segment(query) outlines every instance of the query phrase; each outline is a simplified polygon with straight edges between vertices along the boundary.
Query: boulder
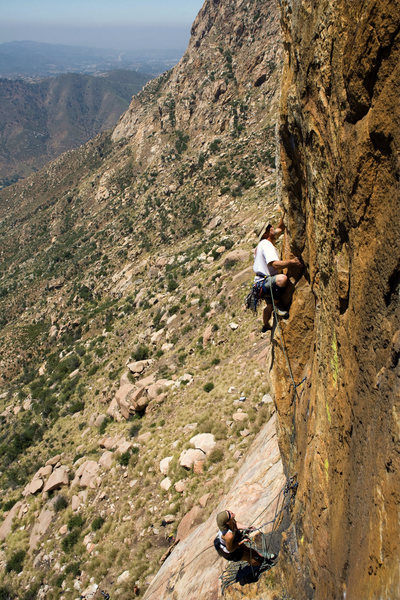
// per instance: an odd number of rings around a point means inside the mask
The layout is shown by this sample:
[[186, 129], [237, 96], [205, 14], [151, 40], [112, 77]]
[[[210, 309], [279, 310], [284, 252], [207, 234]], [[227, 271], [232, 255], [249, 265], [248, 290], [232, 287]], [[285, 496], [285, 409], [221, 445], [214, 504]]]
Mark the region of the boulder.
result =
[[164, 388], [167, 384], [168, 380], [162, 379], [161, 380], [157, 380], [154, 384], [150, 385], [147, 389], [147, 394], [149, 398], [150, 399], [154, 399], [159, 395], [161, 394]]
[[106, 471], [107, 470], [111, 469], [113, 461], [113, 453], [110, 451], [106, 450], [102, 455], [99, 460], [99, 465], [103, 467]]
[[183, 493], [186, 487], [187, 480], [180, 480], [174, 484], [174, 486], [175, 490], [179, 493]]
[[208, 502], [211, 497], [211, 493], [207, 493], [205, 494], [199, 498], [199, 505], [203, 508], [205, 508]]
[[120, 584], [125, 582], [129, 580], [130, 574], [131, 573], [127, 570], [122, 573], [122, 574], [118, 576], [117, 580], [117, 584]]
[[116, 451], [117, 453], [122, 454], [123, 454], [131, 449], [132, 445], [132, 442], [127, 441], [129, 440], [121, 439], [117, 446]]
[[87, 460], [81, 464], [76, 473], [73, 481], [71, 486], [78, 485], [83, 488], [95, 488], [97, 483], [96, 479], [97, 473], [99, 469], [99, 464], [95, 461], [91, 460]]
[[55, 513], [53, 509], [48, 506], [44, 506], [39, 516], [32, 529], [30, 537], [29, 546], [31, 551], [35, 549], [40, 539], [46, 532], [49, 527]]
[[160, 470], [162, 474], [167, 475], [169, 468], [170, 463], [173, 458], [172, 456], [168, 456], [170, 457], [166, 457], [160, 461], [159, 466]]
[[94, 421], [94, 426], [98, 428], [101, 427], [106, 420], [107, 419], [107, 415], [103, 414], [101, 414], [97, 416]]
[[244, 412], [240, 412], [238, 411], [232, 415], [233, 420], [236, 422], [242, 422], [248, 419], [248, 414]]
[[107, 415], [111, 417], [116, 421], [118, 422], [122, 420], [122, 416], [120, 412], [118, 403], [116, 398], [114, 397], [110, 404], [110, 405], [107, 410]]
[[138, 435], [137, 439], [139, 443], [143, 443], [144, 444], [148, 442], [151, 438], [152, 437], [152, 433], [150, 432], [145, 432], [145, 433]]
[[44, 492], [48, 492], [61, 487], [69, 484], [69, 479], [68, 472], [69, 470], [67, 466], [61, 466], [55, 469], [47, 481], [43, 490]]
[[132, 362], [127, 365], [131, 373], [138, 376], [139, 375], [145, 370], [149, 363], [147, 360], [142, 360], [140, 361]]
[[163, 490], [168, 491], [172, 484], [171, 480], [167, 477], [161, 481], [160, 486]]
[[73, 495], [71, 501], [71, 507], [73, 511], [74, 511], [78, 510], [79, 506], [80, 506], [82, 501], [81, 498], [77, 495]]
[[263, 404], [273, 404], [273, 401], [274, 403], [272, 396], [270, 394], [266, 394], [262, 397], [261, 402]]
[[163, 520], [165, 524], [171, 524], [171, 523], [175, 522], [176, 518], [175, 516], [171, 514], [168, 514], [164, 516], [162, 520]]
[[49, 465], [53, 466], [57, 464], [60, 460], [62, 456], [61, 454], [58, 454], [48, 460], [45, 464], [46, 466]]
[[212, 325], [208, 325], [204, 331], [203, 334], [203, 345], [204, 347], [208, 344], [211, 339], [213, 330], [212, 327]]
[[190, 439], [190, 442], [195, 448], [200, 450], [207, 455], [213, 450], [216, 444], [215, 438], [213, 434], [209, 433], [202, 433], [198, 434]]
[[147, 407], [150, 401], [150, 397], [145, 393], [139, 395], [134, 404], [134, 408], [136, 413], [142, 413]]
[[24, 497], [31, 494], [35, 494], [40, 491], [43, 487], [44, 483], [43, 479], [39, 478], [34, 478], [24, 489], [22, 493]]
[[121, 386], [116, 393], [115, 397], [121, 413], [124, 418], [128, 419], [131, 413], [131, 409], [134, 411], [132, 404], [132, 398], [138, 390], [134, 385], [128, 383]]
[[224, 261], [224, 265], [225, 267], [229, 267], [235, 264], [244, 260], [249, 260], [250, 255], [249, 251], [237, 249], [230, 252], [226, 255]]
[[195, 448], [197, 449], [192, 449], [184, 450], [181, 454], [179, 460], [179, 465], [187, 469], [191, 469], [194, 463], [198, 461], [204, 461], [206, 458], [206, 454], [202, 450]]
[[181, 520], [177, 529], [176, 539], [181, 541], [185, 539], [189, 534], [191, 530], [198, 526], [202, 522], [203, 512], [202, 507], [195, 505]]
[[17, 502], [10, 510], [7, 514], [3, 522], [0, 527], [0, 541], [3, 541], [8, 535], [11, 531], [13, 521], [15, 517], [18, 513], [22, 505], [22, 502]]
[[148, 387], [154, 383], [155, 381], [155, 374], [151, 374], [146, 377], [139, 380], [135, 383], [135, 386], [138, 388], [144, 388]]

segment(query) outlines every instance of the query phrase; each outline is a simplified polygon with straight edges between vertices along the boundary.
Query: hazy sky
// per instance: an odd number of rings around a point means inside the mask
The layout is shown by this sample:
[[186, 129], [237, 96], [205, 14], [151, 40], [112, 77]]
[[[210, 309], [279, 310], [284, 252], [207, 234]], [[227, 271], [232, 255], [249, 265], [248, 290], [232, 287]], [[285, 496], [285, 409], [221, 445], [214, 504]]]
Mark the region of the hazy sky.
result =
[[120, 49], [179, 48], [186, 47], [190, 34], [191, 24], [203, 4], [203, 0], [0, 0], [0, 43], [18, 40], [30, 40], [42, 42], [114, 48]]

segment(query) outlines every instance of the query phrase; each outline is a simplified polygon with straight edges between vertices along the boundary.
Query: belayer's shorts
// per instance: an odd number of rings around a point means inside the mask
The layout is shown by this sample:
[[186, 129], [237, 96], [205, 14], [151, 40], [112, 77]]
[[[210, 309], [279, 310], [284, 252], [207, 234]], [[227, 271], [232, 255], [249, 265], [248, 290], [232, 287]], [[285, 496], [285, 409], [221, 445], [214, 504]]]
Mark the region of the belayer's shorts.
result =
[[220, 556], [229, 561], [239, 561], [243, 558], [244, 548], [245, 547], [241, 546], [232, 552], [230, 553], [225, 553], [221, 548], [221, 547], [214, 542], [214, 544], [215, 548]]

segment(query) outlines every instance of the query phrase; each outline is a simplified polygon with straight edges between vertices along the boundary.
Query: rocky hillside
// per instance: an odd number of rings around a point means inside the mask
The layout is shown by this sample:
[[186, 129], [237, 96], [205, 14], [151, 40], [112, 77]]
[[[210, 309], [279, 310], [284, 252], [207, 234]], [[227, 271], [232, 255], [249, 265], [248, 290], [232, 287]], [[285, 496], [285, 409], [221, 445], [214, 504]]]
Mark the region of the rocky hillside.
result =
[[[258, 2], [206, 3], [193, 26], [193, 36], [185, 56], [173, 70], [146, 85], [112, 133], [105, 133], [78, 149], [64, 154], [48, 167], [2, 192], [0, 200], [1, 256], [0, 302], [2, 314], [0, 480], [2, 491], [1, 556], [3, 594], [20, 598], [75, 598], [82, 592], [87, 598], [99, 587], [120, 599], [144, 595], [173, 536], [183, 540], [198, 523], [208, 520], [230, 487], [251, 443], [273, 413], [266, 357], [270, 355], [270, 333], [260, 337], [260, 321], [242, 311], [251, 276], [251, 256], [259, 231], [266, 220], [276, 218], [276, 122], [282, 54], [278, 14], [274, 3]], [[267, 466], [277, 460], [276, 448], [267, 459]], [[258, 477], [263, 478], [268, 467], [261, 462]]]
[[133, 95], [140, 91], [150, 77], [133, 71], [113, 71], [97, 77], [72, 73], [49, 78], [33, 83], [20, 80], [0, 79], [0, 120], [1, 124], [0, 137], [0, 187], [4, 187], [33, 172], [65, 151], [76, 147], [86, 142], [100, 132], [112, 127], [121, 115], [128, 107]]
[[[216, 510], [229, 505], [246, 524], [271, 521], [273, 500], [288, 476], [299, 482], [284, 528], [277, 565], [255, 582], [230, 586], [225, 597], [270, 600], [392, 600], [399, 597], [399, 418], [399, 293], [398, 128], [399, 2], [279, 2], [255, 0], [207, 0], [195, 21], [188, 50], [174, 69], [146, 85], [114, 129], [62, 156], [45, 169], [0, 195], [2, 372], [0, 449], [2, 500], [0, 565], [2, 597], [65, 599], [100, 597], [103, 589], [113, 598], [217, 598], [222, 594], [216, 577], [226, 565], [210, 551]], [[243, 311], [243, 300], [250, 282], [252, 252], [263, 224], [278, 217], [277, 200], [282, 200], [288, 225], [282, 251], [302, 256], [305, 270], [297, 283], [289, 318], [271, 333], [260, 334], [260, 321]], [[281, 462], [273, 433], [276, 420]]]

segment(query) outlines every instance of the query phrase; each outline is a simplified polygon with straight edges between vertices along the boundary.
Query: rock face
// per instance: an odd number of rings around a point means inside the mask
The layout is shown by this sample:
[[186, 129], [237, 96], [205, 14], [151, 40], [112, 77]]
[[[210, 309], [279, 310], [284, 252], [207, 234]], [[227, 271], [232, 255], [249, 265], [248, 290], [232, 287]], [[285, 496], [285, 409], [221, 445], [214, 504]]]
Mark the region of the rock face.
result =
[[[399, 1], [301, 2], [281, 1], [286, 53], [282, 92], [281, 121], [283, 197], [289, 223], [288, 249], [302, 256], [306, 269], [293, 300], [290, 320], [282, 325], [295, 382], [308, 378], [295, 397], [282, 351], [277, 347], [274, 377], [280, 428], [280, 442], [288, 472], [297, 472], [299, 483], [290, 551], [296, 550], [289, 561], [283, 561], [289, 595], [298, 598], [400, 598], [400, 579], [398, 567], [400, 531], [398, 515], [400, 491], [398, 440], [399, 424], [399, 350], [395, 340], [399, 327], [399, 241], [400, 221], [397, 153], [400, 141], [398, 101], [400, 90]], [[297, 568], [305, 575], [299, 580]]]
[[[145, 600], [154, 600], [158, 598], [200, 598], [204, 600], [216, 600], [219, 596], [219, 581], [218, 577], [226, 566], [226, 562], [216, 554], [212, 543], [217, 531], [215, 517], [218, 512], [228, 507], [237, 514], [238, 520], [246, 524], [252, 522], [266, 507], [279, 492], [285, 482], [280, 459], [275, 428], [276, 422], [274, 416], [261, 430], [251, 446], [248, 456], [232, 483], [231, 490], [215, 509], [211, 516], [204, 523], [193, 530], [177, 546], [165, 562], [144, 595]], [[185, 518], [192, 523], [194, 517], [199, 519], [201, 512], [200, 507], [195, 507], [196, 515], [191, 511], [184, 518], [180, 526], [183, 534], [187, 534]], [[275, 507], [274, 501], [262, 517], [263, 523], [273, 518]], [[269, 600], [272, 596], [259, 593], [252, 597]], [[252, 588], [252, 593], [258, 590], [257, 583]], [[244, 597], [242, 591], [240, 597]]]

